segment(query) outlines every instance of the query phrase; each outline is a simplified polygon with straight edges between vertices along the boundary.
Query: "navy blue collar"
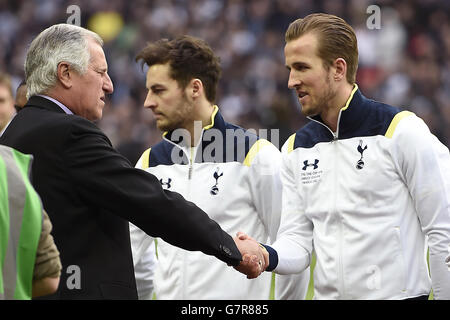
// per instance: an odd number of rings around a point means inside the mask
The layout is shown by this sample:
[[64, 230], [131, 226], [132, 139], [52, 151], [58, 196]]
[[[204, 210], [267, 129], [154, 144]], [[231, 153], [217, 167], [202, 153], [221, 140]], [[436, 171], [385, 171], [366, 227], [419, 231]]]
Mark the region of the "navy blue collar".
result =
[[[343, 138], [347, 136], [352, 132], [359, 128], [368, 116], [369, 110], [366, 105], [370, 100], [363, 96], [360, 90], [356, 87], [349, 98], [350, 99], [346, 104], [340, 111], [340, 116], [338, 120], [337, 131], [339, 139]], [[309, 118], [320, 123], [328, 128], [331, 134], [331, 129], [325, 124], [319, 114], [315, 116]]]
[[[226, 122], [219, 111], [217, 107], [212, 115], [211, 124], [203, 128], [203, 133], [201, 139], [200, 151], [196, 150], [195, 162], [225, 162], [234, 161], [243, 162], [248, 151], [258, 138], [255, 134], [238, 126]], [[165, 133], [163, 143], [166, 154], [163, 161], [169, 163], [167, 158], [175, 146], [186, 149], [185, 139], [187, 138], [174, 130]], [[184, 159], [183, 164], [189, 163], [188, 159]]]
[[[218, 130], [222, 133], [224, 137], [226, 132], [227, 124], [223, 118], [217, 106], [214, 106], [214, 110], [211, 116], [211, 124], [208, 125], [201, 129], [205, 130], [203, 131], [209, 130], [213, 128]], [[182, 143], [184, 138], [182, 135], [178, 134], [174, 134], [174, 132], [179, 129], [175, 129], [170, 131], [166, 132], [163, 133], [163, 138], [168, 140], [176, 144], [181, 146], [181, 142]], [[202, 139], [202, 143], [205, 143], [204, 134], [203, 132]]]
[[372, 100], [367, 98], [356, 88], [344, 107], [340, 110], [340, 114], [338, 122], [337, 132], [333, 133], [331, 129], [325, 125], [320, 116], [309, 117], [312, 121], [307, 124], [296, 132], [293, 149], [300, 147], [307, 148], [312, 147], [321, 142], [329, 142], [338, 139], [340, 140], [358, 137], [381, 135], [385, 134], [393, 118], [401, 110], [392, 106]]

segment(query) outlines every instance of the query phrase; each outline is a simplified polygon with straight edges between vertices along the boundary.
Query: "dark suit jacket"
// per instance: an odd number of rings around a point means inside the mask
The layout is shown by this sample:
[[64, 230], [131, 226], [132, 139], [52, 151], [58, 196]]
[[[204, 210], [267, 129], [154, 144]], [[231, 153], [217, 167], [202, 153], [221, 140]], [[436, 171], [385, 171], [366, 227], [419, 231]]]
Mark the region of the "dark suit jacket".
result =
[[136, 299], [137, 297], [130, 243], [128, 220], [152, 236], [160, 237], [175, 245], [188, 250], [199, 250], [232, 265], [238, 265], [241, 256], [232, 238], [225, 232], [199, 208], [176, 193], [163, 190], [156, 177], [142, 170], [133, 168], [126, 159], [113, 149], [110, 141], [94, 123], [75, 115], [68, 115], [50, 100], [34, 95], [25, 107], [16, 116], [0, 139], [0, 143], [13, 147], [24, 153], [33, 155], [32, 181], [40, 196], [53, 224], [53, 235], [61, 256], [63, 267], [58, 293], [52, 298], [71, 299]]

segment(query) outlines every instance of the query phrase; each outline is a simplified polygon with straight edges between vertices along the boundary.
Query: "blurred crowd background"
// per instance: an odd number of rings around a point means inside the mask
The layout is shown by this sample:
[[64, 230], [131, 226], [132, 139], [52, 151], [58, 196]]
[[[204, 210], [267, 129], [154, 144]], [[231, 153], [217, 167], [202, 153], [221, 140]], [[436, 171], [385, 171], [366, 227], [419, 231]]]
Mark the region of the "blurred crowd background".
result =
[[[23, 64], [27, 48], [34, 37], [45, 28], [56, 23], [65, 23], [73, 12], [67, 10], [70, 5], [77, 5], [80, 9], [82, 26], [99, 33], [105, 41], [105, 51], [109, 65], [109, 73], [116, 87], [104, 111], [104, 117], [98, 124], [110, 138], [114, 146], [128, 156], [133, 164], [145, 148], [159, 141], [161, 136], [154, 123], [152, 111], [142, 109], [146, 94], [145, 83], [145, 68], [135, 62], [135, 56], [148, 42], [183, 34], [188, 34], [205, 39], [221, 59], [222, 75], [216, 102], [227, 120], [248, 128], [279, 129], [279, 141], [272, 141], [280, 147], [288, 137], [308, 121], [300, 114], [297, 98], [287, 87], [288, 73], [284, 63], [284, 33], [289, 23], [298, 18], [314, 12], [323, 12], [335, 14], [343, 18], [353, 26], [357, 34], [359, 50], [359, 64], [357, 83], [365, 96], [415, 112], [425, 120], [433, 133], [446, 145], [450, 145], [450, 2], [446, 0], [191, 0], [78, 0], [0, 0], [0, 70], [12, 74], [14, 90], [23, 78]], [[381, 24], [379, 29], [368, 29], [367, 20], [372, 14], [366, 12], [369, 5], [378, 5], [381, 10]]]

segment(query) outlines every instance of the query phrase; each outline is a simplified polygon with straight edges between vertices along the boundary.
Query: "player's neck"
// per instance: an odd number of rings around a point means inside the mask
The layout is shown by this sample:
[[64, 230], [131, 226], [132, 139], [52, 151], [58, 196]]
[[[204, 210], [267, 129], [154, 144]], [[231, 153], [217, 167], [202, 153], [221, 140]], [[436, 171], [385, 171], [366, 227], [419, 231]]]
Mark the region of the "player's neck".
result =
[[[198, 105], [193, 109], [196, 111], [196, 115], [192, 119], [196, 119], [190, 123], [188, 128], [185, 128], [189, 131], [191, 138], [191, 147], [197, 145], [202, 135], [203, 128], [207, 126], [212, 124], [212, 115], [214, 111], [214, 105], [208, 102], [205, 102]], [[201, 121], [201, 127], [197, 124]]]
[[350, 96], [354, 86], [351, 84], [345, 83], [336, 92], [336, 94], [330, 103], [328, 108], [323, 112], [322, 111], [321, 117], [325, 124], [334, 132], [338, 131], [337, 130], [338, 123], [340, 110], [345, 106]]

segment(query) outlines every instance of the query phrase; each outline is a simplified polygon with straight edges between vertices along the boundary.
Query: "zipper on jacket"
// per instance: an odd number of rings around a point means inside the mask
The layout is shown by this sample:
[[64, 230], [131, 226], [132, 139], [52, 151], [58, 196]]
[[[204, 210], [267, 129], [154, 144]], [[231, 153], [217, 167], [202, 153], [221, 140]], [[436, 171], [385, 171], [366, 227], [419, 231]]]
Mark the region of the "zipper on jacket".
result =
[[188, 174], [188, 180], [192, 180], [190, 179], [192, 178], [194, 153], [196, 149], [197, 148], [189, 147], [190, 151], [189, 152], [184, 148], [175, 143], [168, 139], [163, 136], [164, 141], [165, 140], [176, 147], [176, 148], [180, 148], [187, 157], [189, 161]]
[[[188, 182], [186, 188], [186, 194], [185, 198], [191, 202], [191, 183], [193, 171], [193, 165], [195, 161], [195, 156], [198, 150], [198, 145], [195, 147], [182, 147], [175, 143], [164, 137], [162, 138], [167, 141], [171, 144], [175, 146], [176, 148], [180, 148], [187, 157], [189, 161], [188, 172]], [[189, 264], [189, 252], [184, 250], [181, 253], [181, 265], [180, 269], [182, 270], [181, 275], [181, 289], [179, 294], [181, 297], [180, 299], [184, 300], [189, 299], [190, 294], [189, 289], [189, 284], [187, 283], [189, 276], [188, 274], [189, 270], [188, 268]], [[199, 139], [199, 143], [201, 143], [203, 139]], [[202, 135], [203, 137], [203, 130]]]
[[188, 172], [188, 179], [191, 180], [192, 176], [193, 167], [192, 162], [190, 162]]
[[337, 259], [338, 267], [338, 293], [341, 299], [346, 299], [345, 284], [344, 276], [343, 253], [344, 252], [343, 247], [344, 238], [343, 225], [343, 217], [337, 208], [337, 200], [338, 196], [337, 193], [339, 189], [338, 178], [338, 164], [336, 163], [339, 159], [339, 144], [338, 140], [339, 136], [339, 128], [342, 111], [340, 109], [338, 116], [336, 132], [334, 132], [324, 124], [331, 132], [333, 136], [333, 141], [331, 142], [334, 146], [334, 152], [335, 158], [333, 171], [334, 173], [333, 212], [337, 216], [338, 232], [338, 239], [337, 243], [338, 247], [338, 255]]
[[[344, 276], [343, 255], [344, 250], [343, 249], [344, 236], [343, 227], [343, 218], [337, 207], [337, 200], [338, 196], [337, 193], [339, 189], [338, 184], [338, 165], [335, 160], [333, 169], [334, 173], [334, 187], [333, 198], [333, 208], [332, 212], [336, 215], [336, 219], [338, 230], [338, 242], [337, 240], [338, 250], [337, 262], [338, 264], [338, 292], [341, 299], [346, 299], [345, 286]], [[334, 153], [336, 156], [336, 160], [340, 158], [338, 154], [339, 150], [339, 146], [337, 138], [331, 143], [334, 144]]]
[[331, 133], [333, 138], [330, 142], [334, 148], [335, 161], [332, 161], [334, 165], [332, 169], [333, 175], [333, 197], [332, 206], [330, 212], [336, 216], [336, 221], [338, 225], [337, 254], [337, 272], [338, 272], [337, 276], [338, 280], [337, 289], [340, 299], [345, 298], [345, 292], [343, 260], [342, 256], [343, 254], [343, 220], [342, 216], [337, 209], [337, 196], [336, 194], [338, 190], [338, 167], [336, 162], [339, 158], [338, 152], [339, 150], [338, 140], [339, 136], [339, 126], [341, 115], [342, 110], [340, 110], [338, 115], [337, 128], [336, 132], [334, 132], [325, 124], [310, 117], [307, 118], [318, 123], [325, 127]]
[[[338, 173], [337, 168], [338, 166], [335, 160], [333, 162], [333, 166], [332, 170], [333, 174], [333, 191], [332, 206], [330, 211], [335, 217], [338, 230], [336, 245], [337, 245], [337, 255], [336, 259], [337, 267], [337, 290], [340, 298], [343, 298], [345, 295], [344, 291], [343, 270], [342, 254], [343, 252], [342, 244], [343, 240], [342, 216], [337, 209]], [[333, 152], [336, 156], [336, 160], [338, 159], [338, 154], [339, 148], [337, 138], [337, 134], [332, 133], [334, 138], [331, 142], [334, 149]]]
[[[188, 279], [190, 279], [188, 266], [190, 265], [189, 260], [189, 253], [183, 250], [182, 255], [182, 265], [181, 270], [182, 268], [181, 279], [181, 299], [184, 300], [189, 299], [190, 294], [189, 290], [189, 286]], [[187, 200], [192, 201], [191, 194], [191, 183], [193, 171], [193, 165], [197, 148], [193, 147], [189, 147], [189, 151], [185, 149], [185, 152], [188, 156], [189, 160], [188, 175], [186, 198]]]
[[337, 129], [336, 132], [333, 132], [327, 125], [308, 116], [307, 118], [323, 126], [331, 133], [333, 138], [332, 141], [334, 141], [338, 140], [339, 132], [339, 125], [341, 113], [341, 111], [340, 110], [338, 117], [337, 125]]
[[[190, 294], [189, 290], [189, 286], [188, 279], [190, 278], [188, 266], [190, 265], [189, 260], [189, 253], [183, 250], [182, 254], [181, 279], [181, 299], [184, 300], [189, 299]], [[192, 202], [191, 191], [192, 190], [191, 186], [193, 170], [193, 165], [195, 160], [195, 156], [197, 148], [193, 147], [189, 147], [188, 146], [189, 150], [183, 148], [184, 153], [188, 156], [189, 161], [188, 172], [188, 179], [186, 187], [187, 187], [186, 194], [186, 199]]]
[[189, 161], [188, 176], [188, 180], [191, 180], [192, 176], [193, 168], [193, 161], [194, 149], [196, 148], [190, 147], [190, 154]]
[[[334, 210], [338, 216], [339, 222], [339, 239], [338, 244], [339, 248], [338, 259], [338, 282], [339, 286], [338, 290], [340, 294], [341, 298], [346, 299], [345, 284], [344, 274], [343, 257], [343, 251], [344, 253], [343, 246], [344, 239], [343, 226], [343, 217], [341, 213], [337, 210], [336, 199], [336, 191], [335, 193]], [[334, 154], [336, 155], [336, 160], [340, 159], [339, 154], [338, 156], [339, 148], [338, 140], [339, 134], [339, 128], [342, 111], [342, 108], [339, 112], [338, 116], [336, 133], [334, 134], [335, 150]], [[338, 174], [337, 165], [335, 160], [335, 169], [334, 167], [335, 175], [335, 190], [339, 190], [338, 187]]]

